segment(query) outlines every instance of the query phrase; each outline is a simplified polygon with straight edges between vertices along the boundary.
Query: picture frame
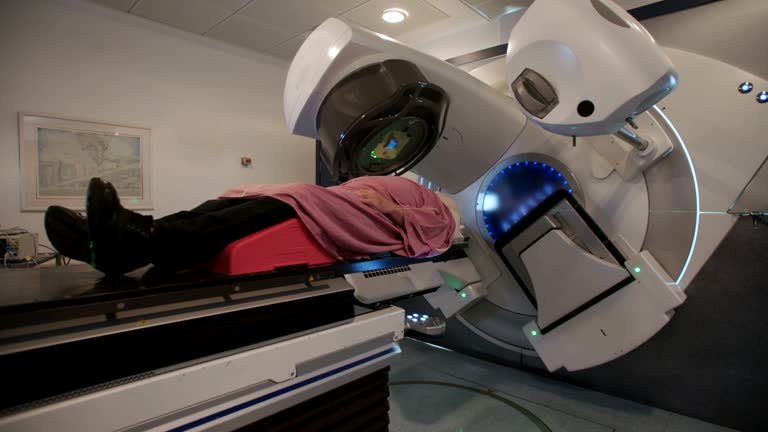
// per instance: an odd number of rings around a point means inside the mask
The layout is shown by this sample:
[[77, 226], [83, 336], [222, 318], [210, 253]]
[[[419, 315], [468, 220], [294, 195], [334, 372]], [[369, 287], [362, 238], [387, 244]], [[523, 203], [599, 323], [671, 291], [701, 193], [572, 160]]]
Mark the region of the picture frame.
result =
[[150, 156], [150, 128], [68, 118], [62, 116], [19, 112], [19, 146], [21, 181], [21, 211], [43, 211], [51, 205], [58, 205], [77, 210], [85, 210], [85, 197], [88, 183], [92, 177], [99, 177], [113, 184], [119, 193], [122, 205], [133, 210], [152, 210]]

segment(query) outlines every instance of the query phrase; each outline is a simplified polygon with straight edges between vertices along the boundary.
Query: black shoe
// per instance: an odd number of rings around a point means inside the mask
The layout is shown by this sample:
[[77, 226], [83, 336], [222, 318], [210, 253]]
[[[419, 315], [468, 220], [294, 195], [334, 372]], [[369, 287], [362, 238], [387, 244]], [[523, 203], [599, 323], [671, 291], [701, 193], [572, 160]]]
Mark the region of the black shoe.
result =
[[151, 255], [150, 247], [153, 228], [153, 218], [122, 208], [116, 189], [110, 183], [106, 183], [98, 178], [92, 178], [89, 184], [86, 200], [87, 220], [92, 250], [92, 266], [108, 275], [119, 275], [124, 274], [149, 264]]
[[49, 206], [45, 213], [44, 223], [47, 236], [53, 247], [63, 256], [76, 260], [86, 262], [90, 262], [91, 258], [91, 253], [89, 245], [89, 240], [88, 229], [85, 217], [78, 212], [59, 206]]

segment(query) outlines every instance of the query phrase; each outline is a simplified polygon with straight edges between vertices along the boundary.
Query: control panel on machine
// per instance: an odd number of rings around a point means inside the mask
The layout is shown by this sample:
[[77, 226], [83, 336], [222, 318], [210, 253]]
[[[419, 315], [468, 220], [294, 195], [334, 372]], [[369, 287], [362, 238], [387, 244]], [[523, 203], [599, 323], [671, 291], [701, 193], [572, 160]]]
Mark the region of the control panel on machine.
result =
[[405, 318], [406, 330], [415, 331], [415, 332], [430, 336], [439, 336], [445, 334], [446, 325], [444, 320], [439, 317], [416, 313], [408, 313]]

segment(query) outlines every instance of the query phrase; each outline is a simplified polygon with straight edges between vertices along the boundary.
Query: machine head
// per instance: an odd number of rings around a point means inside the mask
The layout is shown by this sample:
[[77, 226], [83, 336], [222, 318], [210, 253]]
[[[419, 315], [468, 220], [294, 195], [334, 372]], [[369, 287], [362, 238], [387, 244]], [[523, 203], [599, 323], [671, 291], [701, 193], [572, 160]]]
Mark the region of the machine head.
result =
[[626, 120], [644, 112], [675, 89], [678, 82], [677, 75], [670, 60], [642, 25], [623, 9], [610, 0], [536, 0], [511, 31], [506, 59], [507, 65], [507, 79], [513, 98], [527, 116], [548, 131], [567, 136], [582, 136], [612, 134], [625, 126]]

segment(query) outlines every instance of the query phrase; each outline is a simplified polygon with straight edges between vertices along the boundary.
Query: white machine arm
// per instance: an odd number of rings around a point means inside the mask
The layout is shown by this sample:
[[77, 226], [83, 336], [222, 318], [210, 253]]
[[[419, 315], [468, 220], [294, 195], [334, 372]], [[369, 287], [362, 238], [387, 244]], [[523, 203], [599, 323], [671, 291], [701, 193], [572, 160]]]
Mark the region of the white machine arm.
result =
[[609, 0], [536, 0], [510, 32], [507, 56], [507, 78], [514, 101], [529, 118], [543, 128], [559, 135], [576, 136], [614, 135], [594, 142], [593, 147], [598, 154], [594, 174], [599, 178], [605, 178], [614, 170], [629, 182], [673, 150], [670, 141], [648, 139], [638, 135], [634, 119], [666, 96], [678, 86], [678, 76], [670, 60], [640, 23], [622, 8]]

